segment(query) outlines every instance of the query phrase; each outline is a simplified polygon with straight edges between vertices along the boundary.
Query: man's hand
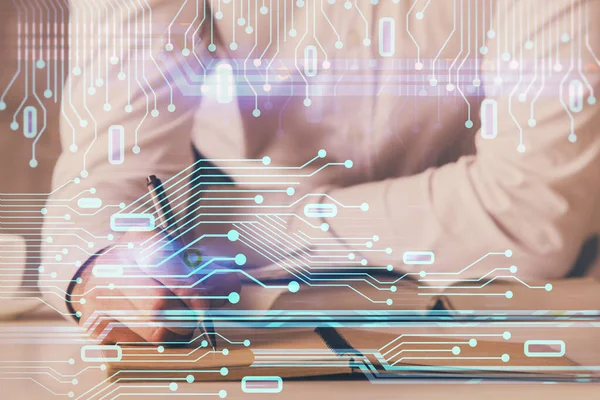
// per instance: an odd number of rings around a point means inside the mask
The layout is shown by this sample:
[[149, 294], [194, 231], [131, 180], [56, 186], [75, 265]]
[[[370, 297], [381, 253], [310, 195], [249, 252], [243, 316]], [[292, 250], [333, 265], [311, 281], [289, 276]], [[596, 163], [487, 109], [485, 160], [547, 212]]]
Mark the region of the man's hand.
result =
[[[232, 292], [240, 292], [240, 282], [236, 273], [215, 273], [209, 276], [210, 272], [219, 268], [211, 264], [198, 271], [204, 263], [183, 263], [182, 254], [175, 255], [167, 240], [158, 232], [129, 232], [120, 238], [119, 242], [86, 266], [80, 276], [82, 282], [75, 285], [71, 295], [72, 307], [80, 314], [80, 324], [85, 325], [91, 334], [106, 343], [129, 342], [176, 342], [189, 340], [195, 328], [194, 321], [180, 322], [166, 319], [167, 311], [188, 310], [205, 310], [225, 304], [225, 298]], [[123, 267], [122, 276], [102, 277], [102, 273], [93, 272], [95, 266], [102, 265]], [[203, 318], [200, 314], [198, 322]]]

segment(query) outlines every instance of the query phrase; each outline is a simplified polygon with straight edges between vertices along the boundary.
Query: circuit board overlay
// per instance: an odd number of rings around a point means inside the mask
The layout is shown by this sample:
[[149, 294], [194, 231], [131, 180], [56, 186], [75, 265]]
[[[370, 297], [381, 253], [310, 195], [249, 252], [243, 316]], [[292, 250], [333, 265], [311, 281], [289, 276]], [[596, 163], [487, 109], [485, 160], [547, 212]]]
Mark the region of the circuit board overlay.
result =
[[[577, 288], [551, 272], [540, 279], [536, 269], [572, 262], [576, 254], [554, 258], [553, 247], [574, 240], [543, 225], [532, 240], [522, 240], [506, 208], [529, 182], [524, 172], [547, 151], [560, 166], [546, 174], [537, 170], [541, 181], [560, 187], [562, 177], [593, 169], [598, 145], [595, 135], [600, 42], [595, 21], [600, 9], [593, 1], [551, 0], [70, 0], [11, 1], [17, 20], [14, 44], [16, 59], [7, 61], [8, 85], [0, 88], [0, 113], [11, 115], [2, 135], [17, 135], [29, 150], [27, 159], [14, 160], [14, 168], [38, 170], [52, 105], [60, 110], [61, 154], [49, 193], [0, 193], [0, 234], [22, 236], [28, 246], [37, 246], [27, 260], [24, 279], [14, 278], [15, 243], [0, 241], [0, 287], [5, 295], [16, 292], [39, 303], [39, 308], [65, 318], [50, 334], [33, 324], [22, 338], [13, 328], [0, 327], [1, 344], [31, 342], [41, 346], [78, 346], [79, 354], [62, 359], [2, 359], [0, 365], [20, 366], [16, 370], [0, 369], [0, 379], [28, 379], [43, 387], [49, 398], [114, 399], [123, 394], [169, 396], [198, 381], [238, 381], [247, 395], [280, 393], [288, 377], [343, 372], [368, 384], [400, 384], [417, 376], [464, 382], [477, 373], [482, 382], [503, 378], [552, 381], [597, 380], [600, 357], [573, 360], [564, 331], [578, 330], [581, 337], [598, 337], [596, 293], [592, 280], [581, 279]], [[468, 219], [458, 212], [454, 223], [437, 221], [436, 213], [476, 199], [493, 209], [485, 219], [503, 240], [493, 241], [474, 231], [467, 238], [454, 233], [480, 217], [478, 208]], [[111, 340], [126, 325], [194, 332], [183, 341]], [[217, 307], [157, 310], [122, 305], [169, 302], [171, 291]], [[164, 218], [144, 180], [153, 173], [161, 178], [172, 210]], [[485, 173], [504, 175], [497, 187], [481, 192], [461, 183], [436, 197], [436, 184], [445, 179], [494, 186]], [[573, 198], [543, 197], [528, 210], [564, 208]], [[251, 357], [247, 374], [232, 367], [228, 353]], [[218, 347], [213, 350], [197, 322], [210, 319]], [[239, 289], [218, 293], [211, 289], [234, 275], [240, 281]], [[145, 281], [149, 276], [163, 283], [168, 293], [157, 294]], [[88, 386], [85, 375], [101, 369], [106, 379]], [[423, 226], [403, 227], [402, 216], [419, 216]], [[469, 169], [477, 156], [500, 160]], [[295, 335], [307, 346], [295, 348], [286, 339]], [[309, 340], [300, 332], [319, 333], [321, 342]], [[464, 168], [464, 175], [444, 168], [447, 164]], [[446, 194], [456, 191], [456, 200], [444, 205]], [[204, 393], [195, 394], [226, 398], [228, 392]], [[90, 301], [103, 306], [82, 313]], [[36, 381], [41, 370], [52, 380]], [[374, 182], [389, 182], [389, 186], [368, 186]], [[118, 370], [126, 360], [130, 371]], [[451, 152], [448, 140], [461, 151]]]

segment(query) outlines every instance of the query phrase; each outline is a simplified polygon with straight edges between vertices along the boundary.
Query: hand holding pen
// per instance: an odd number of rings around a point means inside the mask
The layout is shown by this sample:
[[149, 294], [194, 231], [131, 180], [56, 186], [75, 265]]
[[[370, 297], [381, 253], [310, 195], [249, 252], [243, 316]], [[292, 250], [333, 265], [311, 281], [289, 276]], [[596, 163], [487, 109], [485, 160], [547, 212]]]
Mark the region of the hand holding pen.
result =
[[[88, 259], [81, 268], [67, 298], [68, 303], [73, 309], [73, 316], [77, 318], [82, 326], [88, 327], [89, 334], [105, 343], [134, 343], [147, 342], [164, 345], [186, 342], [192, 339], [198, 324], [171, 323], [165, 316], [174, 310], [188, 311], [207, 310], [225, 303], [221, 299], [226, 297], [232, 292], [240, 292], [240, 281], [236, 274], [217, 274], [202, 282], [199, 275], [190, 273], [192, 269], [178, 256], [173, 257], [171, 252], [161, 248], [167, 239], [176, 237], [171, 227], [164, 234], [157, 231], [145, 232], [127, 231], [101, 253]], [[123, 276], [104, 276], [93, 271], [96, 266], [123, 266]], [[215, 339], [210, 322], [205, 320], [200, 322], [200, 328], [207, 333], [206, 339], [214, 349]], [[169, 219], [169, 212], [162, 210], [162, 215]], [[159, 215], [159, 227], [168, 227], [161, 224]], [[157, 264], [156, 259], [165, 261]]]
[[[169, 241], [176, 249], [183, 249], [185, 245], [182, 239], [177, 238], [178, 228], [173, 212], [162, 183], [154, 174], [147, 178], [147, 186], [152, 199], [153, 204], [156, 211], [156, 218], [158, 221], [158, 226]], [[216, 338], [214, 330], [214, 326], [210, 320], [206, 318], [199, 324], [199, 328], [206, 334], [206, 339], [214, 351], [217, 350], [216, 345]], [[180, 255], [180, 257], [185, 257], [185, 252]], [[187, 260], [183, 259], [184, 264]], [[182, 273], [186, 274], [185, 269]]]

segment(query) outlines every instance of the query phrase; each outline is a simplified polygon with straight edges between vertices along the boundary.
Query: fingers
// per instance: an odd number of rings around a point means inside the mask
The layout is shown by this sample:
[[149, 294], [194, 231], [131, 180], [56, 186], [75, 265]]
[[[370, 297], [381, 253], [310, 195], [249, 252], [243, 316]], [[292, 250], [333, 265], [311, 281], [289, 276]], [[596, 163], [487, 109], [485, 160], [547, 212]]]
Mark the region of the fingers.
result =
[[219, 271], [219, 267], [215, 268], [207, 269], [205, 276], [194, 274], [190, 275], [190, 268], [182, 262], [181, 258], [174, 258], [165, 263], [164, 268], [159, 268], [160, 274], [153, 275], [154, 279], [160, 282], [167, 287], [174, 293], [192, 310], [205, 310], [210, 308], [219, 307], [226, 303], [229, 295], [233, 292], [239, 293], [241, 286], [239, 278], [235, 273], [224, 271]]
[[211, 306], [214, 308], [223, 306], [229, 302], [229, 295], [232, 293], [240, 294], [241, 288], [241, 282], [239, 276], [235, 273], [228, 272], [224, 273], [215, 273], [204, 283], [208, 289], [211, 296], [214, 296]]
[[180, 343], [189, 342], [191, 335], [186, 336], [178, 335], [164, 327], [153, 327], [153, 322], [139, 322], [138, 326], [132, 327], [127, 326], [122, 322], [107, 316], [102, 316], [91, 333], [91, 336], [100, 340], [102, 344], [140, 344], [147, 343], [164, 344], [166, 345]]
[[[87, 322], [86, 326], [91, 335], [98, 338], [104, 343], [131, 343], [148, 342], [168, 344], [190, 341], [198, 322], [205, 318], [199, 317], [194, 320], [173, 320], [173, 314], [168, 311], [181, 311], [181, 315], [192, 310], [204, 310], [225, 304], [228, 295], [232, 292], [239, 292], [240, 284], [236, 274], [216, 272], [204, 280], [202, 275], [191, 274], [194, 270], [185, 264], [181, 256], [174, 255], [170, 248], [162, 248], [168, 241], [157, 239], [154, 232], [135, 233], [129, 232], [121, 239], [121, 246], [115, 248], [98, 258], [96, 263], [123, 266], [123, 275], [112, 278], [101, 278], [94, 276], [91, 272], [93, 265], [89, 267], [85, 279], [85, 293], [93, 288], [93, 292], [88, 297], [88, 302], [80, 306], [84, 308], [82, 322]], [[142, 254], [140, 250], [149, 250]]]
[[241, 286], [239, 278], [236, 274], [230, 272], [222, 273], [216, 272], [210, 275], [204, 281], [199, 275], [192, 275], [188, 277], [175, 277], [175, 275], [184, 275], [186, 271], [182, 271], [176, 260], [167, 266], [167, 270], [172, 270], [173, 276], [156, 276], [155, 279], [167, 287], [174, 293], [192, 310], [204, 310], [222, 306], [227, 303], [230, 294], [233, 292], [239, 293]]
[[[146, 326], [132, 321], [128, 324], [135, 332], [140, 331], [145, 339], [151, 341], [180, 341], [188, 339], [192, 335], [196, 325], [184, 318], [177, 320], [177, 315], [182, 316], [190, 315], [190, 310], [178, 295], [170, 290], [161, 283], [147, 276], [141, 276], [134, 279], [133, 285], [129, 284], [120, 288], [122, 294], [133, 306], [140, 314], [145, 315], [146, 320], [153, 323], [154, 327], [150, 332], [146, 332]], [[162, 332], [165, 330], [169, 332]]]
[[85, 291], [90, 293], [85, 302], [77, 306], [82, 313], [81, 322], [87, 329], [91, 336], [97, 338], [106, 343], [127, 342], [177, 342], [188, 341], [193, 333], [195, 327], [194, 323], [169, 319], [169, 311], [178, 310], [183, 314], [189, 309], [177, 296], [160, 283], [149, 277], [137, 267], [128, 267], [125, 276], [109, 279], [96, 277], [91, 274], [85, 274]]
[[152, 250], [144, 252], [145, 254], [136, 260], [140, 269], [153, 278], [161, 283], [178, 296], [191, 310], [203, 310], [222, 305], [226, 302], [228, 295], [239, 290], [241, 286], [237, 275], [230, 272], [219, 272], [217, 268], [206, 268], [202, 269], [203, 274], [193, 272], [201, 265], [201, 261], [187, 266], [184, 261], [185, 251], [175, 253], [169, 246], [165, 246], [168, 241], [162, 240], [150, 246]]
[[100, 339], [102, 344], [138, 344], [148, 342], [144, 338], [117, 321], [112, 319], [107, 318], [98, 327], [104, 332], [108, 332], [103, 335], [99, 334], [95, 336]]
[[[131, 343], [152, 342], [169, 344], [189, 341], [193, 333], [195, 325], [185, 321], [167, 320], [165, 311], [176, 310], [188, 310], [180, 300], [169, 298], [175, 296], [167, 290], [161, 289], [161, 285], [156, 282], [153, 291], [157, 297], [141, 298], [139, 290], [122, 290], [116, 289], [109, 292], [102, 290], [98, 292], [97, 300], [92, 304], [83, 305], [81, 320], [91, 336], [99, 339], [104, 343], [127, 342]], [[110, 296], [110, 300], [105, 299]]]
[[138, 260], [138, 264], [141, 270], [163, 285], [180, 298], [180, 300], [192, 310], [205, 310], [210, 308], [211, 304], [210, 294], [207, 288], [200, 283], [200, 277], [196, 275], [191, 274], [192, 270], [185, 264], [179, 255], [173, 255], [173, 252], [161, 251], [157, 251], [152, 257], [148, 257], [143, 263]]

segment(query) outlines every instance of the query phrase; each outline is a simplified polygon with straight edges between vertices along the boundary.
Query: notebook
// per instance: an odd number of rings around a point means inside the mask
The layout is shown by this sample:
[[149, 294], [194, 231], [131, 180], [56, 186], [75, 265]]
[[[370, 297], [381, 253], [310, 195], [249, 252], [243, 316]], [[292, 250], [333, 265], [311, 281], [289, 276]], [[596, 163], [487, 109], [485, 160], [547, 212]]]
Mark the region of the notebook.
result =
[[[468, 335], [447, 337], [402, 335], [351, 329], [318, 328], [314, 330], [282, 331], [275, 329], [265, 329], [261, 332], [247, 333], [242, 337], [254, 337], [246, 347], [243, 342], [220, 344], [217, 351], [201, 346], [196, 341], [184, 347], [168, 348], [159, 353], [156, 347], [135, 346], [123, 347], [121, 360], [108, 363], [108, 376], [112, 381], [125, 380], [149, 380], [162, 379], [204, 381], [240, 380], [246, 377], [276, 376], [281, 378], [347, 375], [363, 376], [369, 374], [379, 377], [396, 375], [463, 376], [487, 376], [510, 377], [518, 374], [522, 377], [548, 376], [561, 377], [573, 376], [583, 372], [570, 368], [578, 366], [565, 355], [541, 359], [528, 357], [524, 353], [524, 344], [498, 340], [474, 340]], [[549, 353], [560, 354], [560, 349], [546, 344], [541, 350]], [[231, 341], [231, 333], [221, 330], [220, 334], [226, 335]], [[339, 346], [339, 337], [349, 346]]]
[[[322, 324], [316, 328], [251, 328], [243, 327], [218, 329], [218, 351], [201, 346], [201, 337], [182, 347], [166, 348], [159, 352], [157, 346], [120, 346], [120, 356], [108, 362], [108, 376], [112, 381], [123, 380], [181, 379], [192, 381], [239, 380], [250, 377], [262, 378], [271, 377], [263, 385], [273, 385], [273, 378], [306, 378], [318, 376], [403, 377], [484, 377], [542, 379], [560, 380], [594, 375], [570, 359], [564, 344], [556, 340], [533, 340], [517, 342], [495, 330], [490, 334], [475, 334], [463, 329], [454, 334], [426, 335], [407, 333], [394, 327], [356, 328]], [[417, 295], [423, 291], [417, 286], [404, 288], [393, 304], [410, 306], [406, 309], [427, 311], [433, 308], [451, 310], [478, 310], [494, 312], [498, 310], [546, 310], [552, 313], [568, 310], [594, 310], [600, 302], [600, 287], [595, 279], [577, 279], [551, 282], [552, 287], [525, 285], [519, 282], [496, 282], [485, 285], [459, 284], [440, 293]], [[324, 309], [347, 310], [365, 309], [366, 301], [355, 303], [343, 288], [303, 287], [299, 293], [281, 295], [271, 304], [274, 310]], [[482, 296], [461, 296], [456, 293], [478, 293]], [[505, 296], [509, 290], [513, 296]]]
[[[297, 293], [281, 293], [270, 305], [270, 309], [283, 310], [398, 310], [427, 312], [431, 310], [465, 311], [472, 314], [501, 311], [506, 311], [510, 313], [529, 314], [534, 313], [538, 315], [542, 313], [558, 314], [569, 311], [597, 310], [600, 303], [600, 281], [594, 278], [579, 278], [525, 283], [519, 280], [461, 281], [448, 284], [433, 282], [423, 283], [419, 281], [404, 281], [396, 285], [395, 293], [367, 282], [357, 282], [352, 284], [352, 288], [341, 286], [336, 287], [308, 286], [304, 287]], [[391, 300], [391, 305], [387, 306], [387, 299]]]

